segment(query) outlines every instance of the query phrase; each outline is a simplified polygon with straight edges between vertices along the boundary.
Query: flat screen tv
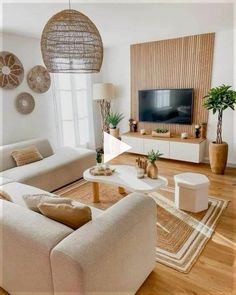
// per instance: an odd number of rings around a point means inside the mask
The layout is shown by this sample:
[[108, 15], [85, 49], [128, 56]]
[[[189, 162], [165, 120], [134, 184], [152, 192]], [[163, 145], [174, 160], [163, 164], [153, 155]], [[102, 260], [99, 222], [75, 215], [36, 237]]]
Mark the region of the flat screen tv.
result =
[[181, 124], [192, 124], [193, 100], [193, 89], [156, 89], [154, 90], [139, 90], [139, 121], [144, 122], [154, 122], [172, 124], [170, 123]]

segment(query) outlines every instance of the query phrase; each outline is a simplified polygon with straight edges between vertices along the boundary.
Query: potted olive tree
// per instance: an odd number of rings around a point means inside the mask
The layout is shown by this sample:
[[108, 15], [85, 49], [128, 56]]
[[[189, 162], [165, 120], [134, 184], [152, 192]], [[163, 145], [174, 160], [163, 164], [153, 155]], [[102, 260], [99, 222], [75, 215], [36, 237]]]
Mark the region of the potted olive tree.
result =
[[216, 140], [210, 143], [209, 148], [209, 156], [211, 168], [212, 172], [218, 174], [224, 174], [225, 169], [227, 161], [228, 153], [228, 144], [222, 140], [222, 127], [223, 111], [229, 107], [233, 110], [236, 103], [236, 92], [230, 89], [232, 87], [227, 85], [223, 85], [218, 87], [212, 88], [209, 92], [204, 98], [205, 100], [203, 105], [206, 108], [213, 111], [213, 114], [218, 114], [217, 133]]
[[119, 128], [117, 128], [117, 126], [124, 117], [123, 114], [116, 112], [115, 113], [111, 112], [107, 115], [106, 120], [107, 124], [108, 123], [110, 128], [109, 130], [111, 135], [117, 138], [119, 138]]

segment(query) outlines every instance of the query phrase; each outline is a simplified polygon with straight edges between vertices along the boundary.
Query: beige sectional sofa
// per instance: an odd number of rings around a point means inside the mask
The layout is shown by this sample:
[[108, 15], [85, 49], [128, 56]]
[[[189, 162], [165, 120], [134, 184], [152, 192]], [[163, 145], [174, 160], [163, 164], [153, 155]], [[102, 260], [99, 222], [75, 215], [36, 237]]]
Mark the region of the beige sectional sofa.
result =
[[[48, 218], [27, 208], [22, 196], [28, 194], [48, 193], [42, 189], [19, 182], [20, 181], [35, 183], [40, 187], [48, 186], [47, 179], [50, 169], [48, 168], [45, 178], [46, 185], [43, 184], [44, 180], [41, 172], [40, 183], [36, 181], [37, 174], [32, 178], [21, 178], [16, 181], [4, 178], [1, 179], [2, 183], [0, 189], [10, 195], [11, 201], [0, 200], [0, 286], [13, 295], [115, 295], [122, 294], [127, 295], [135, 293], [153, 269], [155, 265], [156, 223], [156, 204], [152, 199], [142, 194], [132, 193], [105, 211], [91, 207], [92, 215], [92, 220], [78, 229], [73, 230], [65, 225]], [[15, 175], [9, 165], [3, 167], [7, 167], [7, 176], [16, 177], [18, 171]], [[54, 169], [54, 182], [61, 184], [58, 179]], [[42, 145], [48, 146], [47, 142], [41, 140]], [[55, 183], [54, 187], [59, 186]]]
[[104, 211], [91, 207], [93, 217], [91, 221], [75, 231], [68, 227], [26, 208], [21, 195], [32, 193], [42, 193], [42, 190], [21, 183], [13, 182], [3, 185], [2, 189], [12, 197], [12, 202], [0, 200], [0, 285], [12, 295], [34, 294], [39, 295], [69, 295], [96, 294], [100, 295], [117, 294], [134, 294], [138, 289], [153, 269], [155, 265], [156, 223], [156, 205], [152, 199], [140, 194], [133, 193], [120, 201], [109, 209]]
[[[52, 147], [47, 139], [34, 139], [0, 147], [0, 177], [8, 178], [22, 183], [31, 185], [48, 191], [52, 191], [63, 186], [82, 178], [83, 174], [83, 171], [96, 164], [96, 153], [91, 150], [79, 148], [65, 147], [58, 149], [54, 154]], [[24, 148], [30, 146], [36, 146], [43, 158], [43, 160], [22, 166], [17, 167], [11, 155], [14, 150]]]

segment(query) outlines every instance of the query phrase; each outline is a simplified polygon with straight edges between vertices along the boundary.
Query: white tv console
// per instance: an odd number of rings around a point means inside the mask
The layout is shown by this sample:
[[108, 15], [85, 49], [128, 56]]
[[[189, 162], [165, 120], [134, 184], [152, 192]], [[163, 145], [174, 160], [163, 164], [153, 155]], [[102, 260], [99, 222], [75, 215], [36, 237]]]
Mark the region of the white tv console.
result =
[[153, 137], [150, 135], [142, 135], [138, 132], [129, 132], [121, 135], [121, 140], [126, 143], [133, 148], [127, 152], [143, 155], [147, 155], [148, 152], [152, 150], [158, 150], [163, 154], [163, 158], [185, 161], [199, 163], [203, 161], [206, 140], [201, 138], [194, 138], [182, 139], [176, 136], [172, 136], [169, 138], [161, 138]]

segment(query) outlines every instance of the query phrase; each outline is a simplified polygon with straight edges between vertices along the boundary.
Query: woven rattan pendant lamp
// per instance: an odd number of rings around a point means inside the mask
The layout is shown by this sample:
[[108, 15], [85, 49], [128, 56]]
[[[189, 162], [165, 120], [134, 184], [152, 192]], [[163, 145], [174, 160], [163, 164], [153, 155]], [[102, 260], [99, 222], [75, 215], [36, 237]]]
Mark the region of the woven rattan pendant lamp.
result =
[[70, 8], [70, 2], [69, 4], [69, 8], [58, 13], [51, 17], [44, 28], [41, 38], [41, 48], [43, 60], [49, 72], [54, 73], [90, 73], [99, 72], [102, 64], [103, 56], [103, 45], [101, 37], [98, 30], [92, 21], [85, 15], [77, 11]]

